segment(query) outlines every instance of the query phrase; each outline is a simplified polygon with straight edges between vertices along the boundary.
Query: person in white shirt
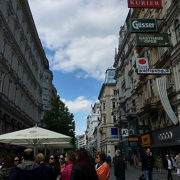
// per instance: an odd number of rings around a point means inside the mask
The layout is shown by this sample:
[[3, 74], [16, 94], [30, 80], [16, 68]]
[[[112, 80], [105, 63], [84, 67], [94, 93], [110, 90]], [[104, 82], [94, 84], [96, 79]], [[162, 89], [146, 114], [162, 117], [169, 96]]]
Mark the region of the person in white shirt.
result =
[[172, 168], [173, 170], [173, 165], [172, 161], [167, 153], [165, 161], [165, 167], [168, 171], [168, 174], [167, 179], [169, 180], [173, 180], [173, 179], [171, 172]]

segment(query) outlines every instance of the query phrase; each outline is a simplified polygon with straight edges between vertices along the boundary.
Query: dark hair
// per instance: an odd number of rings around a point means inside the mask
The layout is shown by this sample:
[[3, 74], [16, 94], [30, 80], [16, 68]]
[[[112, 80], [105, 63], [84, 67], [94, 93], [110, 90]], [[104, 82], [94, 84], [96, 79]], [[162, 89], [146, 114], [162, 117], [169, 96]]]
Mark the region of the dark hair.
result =
[[30, 149], [25, 149], [23, 155], [24, 160], [28, 160], [33, 161], [34, 155], [34, 154], [33, 150], [29, 148]]
[[100, 161], [103, 162], [105, 162], [107, 158], [107, 156], [104, 151], [100, 151], [102, 152], [98, 152], [97, 151], [96, 156], [99, 156], [100, 157]]
[[2, 170], [4, 168], [10, 168], [14, 166], [13, 163], [13, 159], [10, 157], [6, 157], [2, 160], [1, 164], [2, 166]]
[[74, 162], [75, 160], [75, 153], [72, 151], [68, 151], [67, 154], [68, 158], [70, 162]]
[[86, 167], [90, 167], [93, 166], [90, 156], [87, 150], [83, 148], [79, 148], [81, 149], [77, 150], [76, 155], [77, 155], [76, 162]]

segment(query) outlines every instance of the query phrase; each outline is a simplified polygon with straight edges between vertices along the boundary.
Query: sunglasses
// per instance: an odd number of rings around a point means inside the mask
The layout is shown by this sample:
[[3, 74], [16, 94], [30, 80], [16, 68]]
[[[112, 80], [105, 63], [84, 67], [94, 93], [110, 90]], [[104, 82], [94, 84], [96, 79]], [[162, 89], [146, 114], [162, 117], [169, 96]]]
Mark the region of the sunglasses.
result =
[[54, 160], [54, 158], [49, 158], [50, 160]]
[[14, 162], [19, 162], [19, 160], [14, 160]]

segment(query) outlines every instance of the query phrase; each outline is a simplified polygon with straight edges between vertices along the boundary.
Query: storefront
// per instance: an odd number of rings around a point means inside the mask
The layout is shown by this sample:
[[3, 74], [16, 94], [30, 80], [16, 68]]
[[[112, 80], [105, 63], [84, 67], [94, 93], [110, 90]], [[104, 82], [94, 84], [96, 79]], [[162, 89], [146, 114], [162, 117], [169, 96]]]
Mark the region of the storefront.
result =
[[169, 154], [173, 156], [174, 156], [180, 153], [180, 125], [171, 127], [161, 130], [154, 132], [152, 132], [151, 137], [151, 147], [155, 154], [156, 155], [161, 155], [163, 158], [167, 153]]

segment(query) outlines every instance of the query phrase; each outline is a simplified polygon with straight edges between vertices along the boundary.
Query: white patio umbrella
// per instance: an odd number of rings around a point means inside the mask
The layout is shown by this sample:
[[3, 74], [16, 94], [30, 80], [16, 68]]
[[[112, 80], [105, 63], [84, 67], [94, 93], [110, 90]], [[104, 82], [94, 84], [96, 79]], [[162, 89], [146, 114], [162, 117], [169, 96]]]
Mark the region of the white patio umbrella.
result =
[[6, 143], [16, 145], [20, 145], [30, 147], [34, 147], [35, 150], [35, 152], [37, 147], [57, 147], [68, 148], [72, 147], [71, 142], [70, 144], [71, 137], [58, 133], [42, 128], [38, 127], [34, 127], [30, 128], [13, 132], [0, 135], [0, 142], [2, 143]]

